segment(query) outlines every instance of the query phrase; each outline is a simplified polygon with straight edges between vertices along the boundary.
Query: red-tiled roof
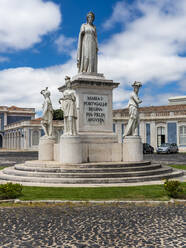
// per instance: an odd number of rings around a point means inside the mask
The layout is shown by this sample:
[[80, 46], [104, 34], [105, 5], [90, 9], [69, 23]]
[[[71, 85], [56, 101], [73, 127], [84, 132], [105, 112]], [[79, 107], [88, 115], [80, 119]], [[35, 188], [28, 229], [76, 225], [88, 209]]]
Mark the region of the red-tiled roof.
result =
[[[157, 106], [141, 107], [139, 109], [140, 112], [160, 112], [165, 111], [166, 113], [166, 111], [170, 112], [177, 111], [185, 111], [186, 109], [186, 104], [181, 104], [179, 105], [173, 105]], [[127, 112], [128, 110], [128, 108], [123, 108], [125, 109], [119, 109], [113, 110], [114, 113], [118, 113]]]
[[12, 105], [14, 106], [8, 107], [8, 110], [24, 110], [24, 108], [22, 108]]

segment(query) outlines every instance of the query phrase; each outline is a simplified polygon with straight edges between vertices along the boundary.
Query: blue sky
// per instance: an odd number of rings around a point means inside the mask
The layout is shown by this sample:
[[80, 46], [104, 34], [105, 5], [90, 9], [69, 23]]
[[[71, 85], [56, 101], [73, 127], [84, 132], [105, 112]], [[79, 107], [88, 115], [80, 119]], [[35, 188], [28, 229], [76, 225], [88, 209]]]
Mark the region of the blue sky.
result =
[[0, 0], [0, 105], [13, 105], [25, 107], [35, 107], [39, 112], [43, 100], [39, 92], [47, 85], [51, 91], [54, 108], [59, 108], [58, 101], [60, 94], [57, 88], [63, 84], [65, 75], [73, 76], [77, 74], [76, 59], [77, 38], [81, 24], [86, 22], [86, 15], [90, 10], [94, 12], [96, 17], [94, 23], [97, 29], [99, 46], [98, 72], [103, 74], [108, 78], [120, 83], [120, 87], [114, 91], [114, 108], [126, 107], [131, 89], [130, 85], [134, 80], [141, 81], [143, 85], [140, 94], [143, 99], [143, 106], [167, 104], [168, 98], [172, 96], [185, 95], [186, 91], [186, 82], [185, 78], [186, 70], [186, 0], [163, 0], [159, 1], [153, 0], [126, 0], [122, 1], [110, 0], [96, 0], [92, 1], [78, 0], [12, 0]]

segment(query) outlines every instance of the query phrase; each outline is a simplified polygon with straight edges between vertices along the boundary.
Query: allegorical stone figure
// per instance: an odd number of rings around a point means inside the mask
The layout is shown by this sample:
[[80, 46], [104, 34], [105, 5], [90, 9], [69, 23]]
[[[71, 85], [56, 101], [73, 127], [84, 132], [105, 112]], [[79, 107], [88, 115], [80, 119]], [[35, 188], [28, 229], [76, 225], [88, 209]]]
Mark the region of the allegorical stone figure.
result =
[[43, 110], [42, 120], [41, 122], [45, 135], [45, 136], [52, 137], [53, 129], [53, 122], [52, 124], [53, 118], [53, 112], [52, 103], [50, 97], [50, 90], [49, 92], [48, 87], [45, 88], [45, 89], [40, 92], [44, 97]]
[[70, 77], [66, 76], [65, 79], [66, 89], [63, 93], [63, 97], [61, 99], [60, 97], [59, 103], [61, 104], [61, 108], [63, 112], [64, 118], [64, 135], [69, 136], [73, 136], [77, 135], [77, 129], [76, 124], [77, 116], [76, 99], [75, 92], [73, 89], [72, 91]]
[[82, 24], [79, 35], [78, 45], [77, 58], [77, 62], [78, 72], [86, 72], [90, 73], [92, 72], [97, 73], [97, 61], [98, 45], [96, 28], [93, 24], [93, 22], [95, 18], [95, 16], [93, 12], [89, 12], [86, 17], [88, 23]]
[[129, 109], [129, 119], [128, 124], [126, 128], [126, 130], [123, 136], [138, 136], [138, 132], [137, 130], [139, 122], [139, 105], [142, 101], [138, 96], [139, 88], [143, 85], [139, 82], [137, 82], [135, 81], [132, 85], [132, 86], [134, 89], [134, 90], [131, 95], [129, 101], [128, 105]]

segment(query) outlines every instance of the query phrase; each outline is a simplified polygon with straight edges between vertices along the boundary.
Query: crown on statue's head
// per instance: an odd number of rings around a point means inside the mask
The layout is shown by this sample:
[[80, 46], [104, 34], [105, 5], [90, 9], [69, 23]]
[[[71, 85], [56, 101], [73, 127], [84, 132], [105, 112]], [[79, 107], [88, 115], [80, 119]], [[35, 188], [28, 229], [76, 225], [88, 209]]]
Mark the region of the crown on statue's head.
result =
[[65, 81], [70, 80], [70, 77], [69, 76], [65, 76]]
[[87, 16], [92, 15], [94, 21], [95, 17], [95, 14], [91, 11], [89, 12], [88, 13], [86, 17], [89, 17]]
[[139, 82], [135, 81], [132, 85], [132, 87], [140, 87], [138, 88], [142, 87], [142, 86], [141, 82]]

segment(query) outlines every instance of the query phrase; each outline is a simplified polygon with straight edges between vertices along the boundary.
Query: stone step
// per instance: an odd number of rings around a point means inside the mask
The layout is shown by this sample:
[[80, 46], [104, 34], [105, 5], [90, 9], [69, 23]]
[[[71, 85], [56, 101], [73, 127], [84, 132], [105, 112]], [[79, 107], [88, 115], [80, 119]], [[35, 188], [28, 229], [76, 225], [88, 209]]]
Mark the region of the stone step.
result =
[[4, 174], [11, 175], [29, 177], [34, 177], [53, 178], [108, 178], [133, 177], [137, 177], [152, 175], [157, 175], [165, 173], [169, 173], [172, 172], [172, 168], [168, 167], [164, 167], [153, 170], [140, 171], [124, 172], [106, 172], [102, 173], [98, 172], [94, 173], [91, 172], [87, 173], [76, 173], [78, 172], [70, 173], [54, 173], [38, 172], [34, 172], [17, 170], [13, 167], [8, 167], [10, 168], [5, 168], [3, 171]]
[[29, 177], [19, 176], [4, 174], [3, 171], [0, 171], [0, 180], [4, 180], [14, 182], [25, 183], [23, 182], [39, 183], [43, 184], [41, 183], [47, 184], [48, 187], [51, 184], [102, 184], [108, 184], [129, 183], [141, 182], [152, 181], [156, 181], [168, 178], [172, 178], [179, 177], [183, 175], [183, 172], [177, 171], [178, 170], [173, 170], [173, 171], [169, 173], [165, 173], [158, 175], [152, 175], [136, 177], [129, 177], [121, 178], [123, 177], [117, 178], [53, 178], [33, 177]]
[[115, 167], [115, 166], [107, 168], [97, 168], [99, 167], [93, 168], [79, 168], [69, 166], [67, 167], [62, 166], [54, 168], [44, 167], [38, 167], [28, 166], [24, 164], [18, 164], [20, 165], [16, 165], [13, 167], [17, 170], [34, 172], [38, 172], [55, 173], [96, 173], [119, 172], [141, 171], [151, 170], [161, 168], [161, 165], [159, 164], [153, 164], [142, 166], [135, 167], [125, 166], [125, 165], [122, 167]]
[[103, 168], [120, 168], [125, 166], [135, 167], [149, 165], [152, 163], [150, 161], [134, 162], [105, 162], [97, 163], [99, 162], [91, 163], [74, 164], [68, 165], [63, 165], [58, 162], [54, 161], [43, 161], [36, 160], [32, 161], [27, 161], [25, 162], [25, 166], [31, 167], [48, 168], [57, 168], [61, 167], [66, 168]]

